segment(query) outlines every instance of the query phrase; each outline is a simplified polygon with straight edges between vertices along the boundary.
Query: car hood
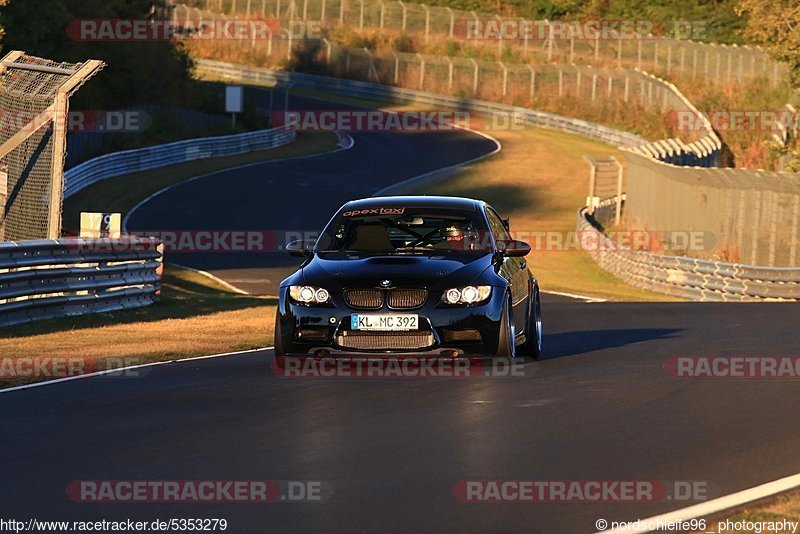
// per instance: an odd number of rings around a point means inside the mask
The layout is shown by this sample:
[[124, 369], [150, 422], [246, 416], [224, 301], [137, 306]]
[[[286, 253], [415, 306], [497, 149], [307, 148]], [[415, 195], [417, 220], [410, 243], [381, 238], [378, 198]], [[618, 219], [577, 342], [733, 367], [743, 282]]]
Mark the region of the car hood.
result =
[[379, 287], [384, 280], [389, 280], [392, 287], [426, 287], [434, 290], [473, 283], [478, 276], [492, 265], [492, 253], [453, 252], [399, 255], [356, 254], [326, 252], [317, 254], [302, 270], [304, 284], [326, 286], [334, 290], [333, 283], [339, 288], [354, 287]]

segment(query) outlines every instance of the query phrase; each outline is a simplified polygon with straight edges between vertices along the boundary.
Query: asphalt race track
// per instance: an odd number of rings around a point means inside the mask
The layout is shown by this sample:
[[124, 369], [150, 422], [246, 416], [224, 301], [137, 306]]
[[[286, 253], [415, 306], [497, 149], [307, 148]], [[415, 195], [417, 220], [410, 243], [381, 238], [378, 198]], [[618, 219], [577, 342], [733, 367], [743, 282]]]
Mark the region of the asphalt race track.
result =
[[[796, 381], [674, 378], [662, 369], [666, 359], [675, 355], [796, 355], [798, 343], [787, 334], [796, 317], [796, 306], [788, 304], [610, 303], [546, 302], [546, 360], [524, 364], [525, 377], [425, 379], [293, 379], [274, 376], [269, 367], [270, 351], [151, 367], [139, 377], [98, 377], [1, 394], [0, 407], [3, 411], [0, 490], [5, 510], [20, 518], [93, 520], [112, 519], [227, 518], [230, 532], [296, 532], [345, 530], [355, 532], [498, 532], [591, 533], [596, 519], [631, 520], [686, 506], [675, 502], [639, 503], [462, 503], [450, 491], [456, 482], [467, 479], [556, 480], [690, 480], [707, 482], [712, 494], [729, 493], [800, 471], [800, 421], [793, 412], [800, 399]], [[322, 480], [334, 493], [329, 499], [314, 503], [137, 504], [79, 503], [68, 500], [65, 489], [72, 480]]]
[[[127, 376], [97, 377], [1, 393], [0, 499], [17, 520], [168, 520], [174, 518], [225, 518], [231, 532], [481, 532], [592, 533], [597, 520], [634, 520], [685, 507], [695, 502], [614, 502], [464, 503], [454, 497], [453, 488], [461, 480], [646, 480], [703, 482], [711, 498], [800, 472], [800, 419], [793, 413], [800, 400], [798, 381], [673, 377], [664, 366], [674, 356], [797, 356], [797, 304], [589, 303], [544, 294], [545, 359], [523, 364], [524, 376], [435, 379], [294, 379], [277, 376], [270, 368], [271, 350], [142, 368]], [[128, 222], [131, 229], [318, 229], [346, 199], [368, 195], [392, 183], [493, 151], [494, 143], [465, 131], [446, 134], [354, 134], [355, 146], [347, 151], [232, 170], [175, 187], [145, 203]], [[321, 481], [332, 495], [321, 502], [225, 503], [88, 503], [69, 500], [66, 487], [76, 480], [268, 480]], [[254, 292], [270, 292], [293, 262], [278, 252], [229, 254], [182, 254], [169, 260], [207, 270]], [[294, 101], [294, 107], [308, 109], [310, 101]]]
[[[338, 208], [349, 200], [370, 196], [383, 188], [420, 175], [491, 153], [496, 150], [496, 142], [467, 131], [436, 131], [432, 132], [353, 132], [354, 144], [352, 149], [304, 158], [272, 162], [222, 172], [178, 185], [152, 198], [132, 213], [127, 224], [128, 230], [166, 232], [178, 230], [235, 230], [275, 232], [283, 242], [284, 232], [319, 232]], [[293, 271], [299, 262], [281, 251], [262, 252], [167, 252], [168, 261], [208, 271], [250, 293], [276, 294], [279, 282]], [[290, 108], [297, 110], [326, 109], [355, 109], [291, 95]]]

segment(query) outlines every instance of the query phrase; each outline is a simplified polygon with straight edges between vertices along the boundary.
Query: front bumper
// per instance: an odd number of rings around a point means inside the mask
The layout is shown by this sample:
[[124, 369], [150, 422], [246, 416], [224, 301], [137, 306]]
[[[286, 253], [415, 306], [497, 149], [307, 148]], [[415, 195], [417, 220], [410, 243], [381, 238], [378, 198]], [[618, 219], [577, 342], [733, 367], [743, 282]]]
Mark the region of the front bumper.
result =
[[[384, 307], [373, 311], [350, 308], [339, 295], [332, 294], [333, 306], [311, 306], [296, 304], [288, 298], [288, 288], [282, 287], [280, 293], [277, 319], [284, 351], [288, 355], [311, 355], [320, 354], [343, 355], [352, 354], [365, 356], [412, 355], [426, 354], [459, 356], [468, 355], [493, 354], [497, 351], [505, 290], [494, 287], [489, 300], [476, 305], [462, 306], [450, 306], [441, 302], [441, 292], [430, 291], [425, 304], [418, 309], [398, 311]], [[396, 313], [413, 313], [419, 315], [419, 330], [406, 335], [388, 336], [394, 339], [383, 342], [378, 336], [350, 330], [351, 314], [372, 314]]]

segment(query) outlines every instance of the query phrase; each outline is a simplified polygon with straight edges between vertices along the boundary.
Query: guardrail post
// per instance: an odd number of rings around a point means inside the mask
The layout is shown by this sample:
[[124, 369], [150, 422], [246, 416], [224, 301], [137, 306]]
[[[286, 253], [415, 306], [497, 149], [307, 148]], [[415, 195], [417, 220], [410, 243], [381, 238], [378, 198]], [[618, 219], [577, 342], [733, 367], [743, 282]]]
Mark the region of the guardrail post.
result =
[[332, 45], [330, 41], [325, 38], [323, 38], [323, 42], [325, 43], [326, 47], [326, 64], [328, 68], [329, 72], [330, 71], [331, 63], [331, 53]]
[[575, 40], [574, 35], [571, 31], [570, 36], [570, 58], [569, 63], [574, 66], [574, 48]]
[[592, 84], [591, 97], [591, 101], [594, 102], [596, 98], [597, 75], [598, 74], [594, 73], [593, 72], [592, 77]]
[[671, 72], [672, 62], [672, 44], [670, 43], [667, 48], [667, 72], [668, 76]]
[[508, 70], [502, 61], [498, 62], [503, 71], [502, 91], [502, 95], [504, 98], [507, 94], [508, 82]]
[[359, 0], [360, 4], [359, 21], [359, 30], [363, 32], [364, 22], [364, 0]]
[[429, 7], [425, 4], [421, 4], [421, 6], [425, 12], [425, 40], [426, 44], [429, 40], [430, 28], [430, 11]]
[[630, 80], [628, 76], [626, 76], [624, 80], [624, 97], [623, 99], [625, 103], [627, 103], [629, 99], [629, 90]]
[[416, 54], [420, 61], [420, 67], [419, 86], [420, 91], [424, 88], [425, 72], [426, 63], [424, 57], [419, 53]]
[[768, 264], [769, 267], [774, 267], [775, 263], [776, 248], [777, 242], [777, 226], [779, 206], [776, 197], [778, 194], [773, 191], [769, 191], [770, 203], [771, 208], [770, 229]]
[[641, 39], [637, 39], [637, 68], [640, 69], [642, 68], [642, 41]]
[[[500, 34], [497, 40], [497, 51], [498, 57], [502, 57], [503, 49], [503, 40], [502, 29], [500, 29]], [[503, 19], [499, 15], [495, 15], [498, 24], [498, 28], [502, 28], [503, 28]]]
[[398, 0], [399, 5], [401, 6], [402, 12], [402, 22], [401, 29], [404, 33], [406, 31], [407, 23], [407, 7], [405, 3], [401, 0]]
[[479, 70], [479, 66], [477, 62], [474, 58], [470, 58], [470, 60], [473, 64], [474, 68], [473, 83], [473, 94], [476, 95], [478, 94]]
[[617, 192], [615, 202], [616, 202], [615, 217], [615, 225], [619, 226], [621, 222], [622, 197], [623, 181], [623, 167], [616, 158], [612, 156], [611, 158], [614, 162], [617, 168]]
[[531, 101], [533, 101], [535, 97], [535, 82], [536, 76], [535, 69], [529, 64], [526, 65], [531, 74], [530, 83], [530, 97]]
[[400, 62], [398, 54], [394, 52], [392, 52], [393, 55], [395, 60], [394, 65], [394, 72], [393, 81], [395, 85], [397, 85], [399, 80], [399, 64]]
[[339, 20], [340, 24], [344, 24], [345, 8], [345, 6], [346, 0], [340, 0], [340, 7]]
[[449, 24], [449, 37], [452, 38], [454, 37], [454, 22], [455, 24], [454, 13], [452, 9], [453, 8], [447, 7], [445, 8], [449, 14], [450, 19]]
[[588, 195], [586, 200], [587, 212], [591, 215], [593, 214], [595, 209], [596, 203], [595, 189], [596, 181], [596, 167], [593, 161], [589, 157], [584, 156], [584, 160], [586, 160], [590, 166], [590, 171], [589, 188]]
[[559, 97], [563, 97], [563, 71], [561, 67], [559, 67], [558, 74], [558, 91]]
[[658, 61], [659, 47], [658, 40], [654, 40], [654, 70], [658, 68]]
[[454, 66], [452, 60], [449, 56], [445, 56], [448, 62], [448, 91], [452, 91], [453, 80], [454, 70]]
[[753, 220], [755, 224], [751, 230], [751, 257], [750, 264], [757, 265], [758, 249], [758, 237], [757, 226], [761, 217], [761, 212], [762, 190], [755, 191], [755, 196], [751, 197], [754, 201], [754, 215]]
[[793, 199], [791, 233], [789, 259], [789, 266], [797, 266], [796, 260], [797, 256], [798, 241], [800, 240], [800, 237], [798, 233], [798, 227], [800, 223], [800, 194], [795, 194]]
[[324, 22], [325, 21], [326, 7], [326, 0], [322, 0], [321, 3], [320, 22]]
[[385, 21], [385, 5], [384, 0], [379, 0], [380, 10], [380, 16], [379, 27], [382, 31], [384, 29]]

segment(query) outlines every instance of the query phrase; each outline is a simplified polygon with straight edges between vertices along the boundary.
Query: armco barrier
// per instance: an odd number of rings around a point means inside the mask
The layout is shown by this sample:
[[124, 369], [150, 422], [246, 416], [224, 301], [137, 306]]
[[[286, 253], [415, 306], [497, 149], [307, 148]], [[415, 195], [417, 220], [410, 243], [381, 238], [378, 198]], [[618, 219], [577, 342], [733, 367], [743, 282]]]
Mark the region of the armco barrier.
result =
[[157, 294], [160, 288], [159, 267], [163, 259], [158, 240], [154, 238], [127, 237], [115, 239], [93, 239], [75, 238], [55, 240], [42, 240], [0, 243], [0, 326], [10, 325], [51, 318], [147, 306], [158, 300]]
[[[479, 100], [444, 95], [420, 90], [345, 79], [245, 66], [216, 61], [199, 59], [196, 63], [198, 75], [208, 79], [226, 80], [259, 85], [271, 85], [280, 82], [344, 94], [356, 97], [386, 100], [402, 103], [417, 103], [479, 113], [496, 113], [509, 114], [530, 125], [553, 128], [594, 138], [619, 146], [623, 146], [630, 151], [679, 165], [713, 167], [717, 162], [723, 144], [710, 123], [678, 89], [675, 85], [650, 74], [636, 70], [624, 71], [626, 101], [636, 98], [651, 107], [665, 112], [669, 109], [689, 113], [695, 117], [699, 137], [686, 145], [680, 138], [650, 143], [639, 136], [581, 120], [529, 109]], [[351, 49], [337, 46], [338, 55], [364, 54], [363, 50]], [[407, 57], [415, 61], [422, 61], [420, 54], [397, 54], [394, 58]], [[584, 77], [589, 80], [597, 76], [589, 71], [604, 72], [599, 70], [570, 67], [570, 69], [587, 70]], [[369, 60], [377, 65], [381, 58], [371, 55]], [[420, 72], [431, 71], [435, 62], [426, 69], [422, 68]], [[628, 82], [637, 89], [628, 92]], [[577, 80], [581, 80], [579, 71]]]
[[645, 144], [646, 140], [637, 135], [586, 121], [519, 107], [451, 96], [372, 83], [292, 72], [274, 70], [202, 59], [196, 59], [196, 72], [200, 77], [246, 84], [271, 86], [280, 83], [333, 92], [352, 97], [401, 103], [414, 103], [444, 108], [488, 114], [495, 113], [513, 116], [517, 120], [532, 125], [560, 130], [600, 140], [610, 144], [633, 147]]
[[[661, 255], [633, 250], [615, 243], [602, 232], [594, 217], [589, 215], [586, 207], [578, 213], [577, 230], [583, 242], [591, 244], [583, 247], [602, 268], [631, 285], [639, 288], [693, 300], [708, 301], [739, 301], [792, 300], [800, 299], [800, 268], [785, 268], [767, 267], [703, 260], [685, 257]], [[596, 217], [613, 205], [613, 199], [609, 199], [595, 209]]]
[[65, 172], [65, 198], [70, 196], [87, 187], [104, 179], [127, 174], [205, 158], [236, 155], [281, 146], [294, 140], [296, 133], [277, 128], [239, 134], [186, 140], [156, 146], [110, 153], [87, 161]]

